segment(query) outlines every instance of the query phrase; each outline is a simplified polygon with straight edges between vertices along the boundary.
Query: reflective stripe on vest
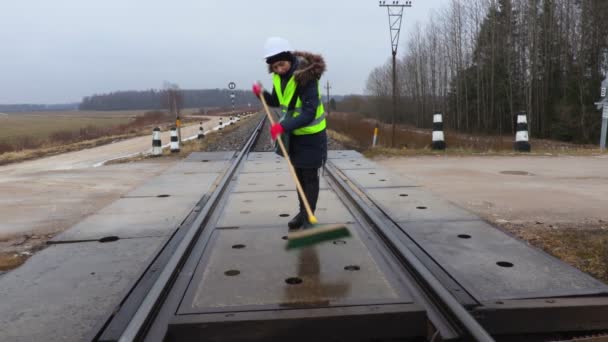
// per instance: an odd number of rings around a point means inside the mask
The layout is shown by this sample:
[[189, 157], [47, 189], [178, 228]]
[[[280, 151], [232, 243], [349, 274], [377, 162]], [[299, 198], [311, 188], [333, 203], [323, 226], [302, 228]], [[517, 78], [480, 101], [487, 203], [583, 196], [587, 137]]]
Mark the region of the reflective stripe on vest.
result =
[[[288, 107], [292, 100], [296, 90], [296, 83], [294, 75], [291, 77], [283, 90], [281, 87], [281, 77], [277, 74], [273, 74], [273, 82], [276, 94], [283, 114], [295, 118], [301, 114], [302, 102], [299, 96], [297, 98], [295, 107], [293, 111], [288, 111]], [[292, 133], [295, 135], [299, 135], [314, 134], [323, 131], [326, 127], [325, 114], [324, 107], [321, 100], [321, 94], [319, 90], [319, 104], [316, 111], [315, 119], [306, 126], [296, 129]]]

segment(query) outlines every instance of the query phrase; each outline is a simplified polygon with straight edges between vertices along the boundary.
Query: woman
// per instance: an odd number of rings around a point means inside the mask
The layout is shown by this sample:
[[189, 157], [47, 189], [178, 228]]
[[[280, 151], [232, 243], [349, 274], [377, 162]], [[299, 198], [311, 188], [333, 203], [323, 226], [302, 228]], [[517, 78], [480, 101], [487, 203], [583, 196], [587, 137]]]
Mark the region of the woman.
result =
[[[253, 91], [257, 97], [264, 96], [268, 105], [274, 107], [280, 107], [283, 114], [281, 122], [271, 126], [271, 136], [274, 141], [280, 134], [289, 134], [289, 156], [294, 166], [296, 173], [313, 212], [315, 211], [319, 192], [319, 171], [327, 157], [327, 142], [325, 113], [319, 90], [319, 80], [326, 68], [324, 60], [320, 55], [304, 52], [293, 52], [287, 40], [277, 37], [273, 37], [268, 39], [265, 45], [265, 59], [273, 79], [273, 93], [263, 92], [260, 84], [254, 84]], [[288, 223], [289, 229], [308, 228], [309, 224], [302, 200], [298, 193], [300, 207], [299, 213]]]

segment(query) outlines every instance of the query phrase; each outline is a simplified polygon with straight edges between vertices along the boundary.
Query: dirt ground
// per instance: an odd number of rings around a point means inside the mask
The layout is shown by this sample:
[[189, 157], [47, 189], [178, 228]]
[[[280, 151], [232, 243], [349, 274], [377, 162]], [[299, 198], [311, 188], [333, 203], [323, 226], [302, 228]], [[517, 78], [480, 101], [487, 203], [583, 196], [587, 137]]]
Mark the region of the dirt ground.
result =
[[532, 156], [481, 157], [435, 156], [424, 156], [393, 158], [378, 157], [376, 161], [400, 175], [413, 178], [416, 182], [445, 199], [476, 214], [535, 246], [544, 250], [606, 282], [608, 278], [608, 155], [591, 156], [556, 156], [552, 157]]

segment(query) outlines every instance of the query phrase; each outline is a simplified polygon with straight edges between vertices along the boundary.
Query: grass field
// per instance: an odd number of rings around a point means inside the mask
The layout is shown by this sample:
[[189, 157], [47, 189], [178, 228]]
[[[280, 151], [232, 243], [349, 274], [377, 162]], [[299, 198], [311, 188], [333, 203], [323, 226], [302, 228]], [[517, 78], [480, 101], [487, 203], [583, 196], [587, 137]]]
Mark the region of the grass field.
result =
[[[172, 124], [175, 120], [166, 111], [130, 110], [128, 111], [82, 111], [48, 112], [0, 113], [0, 155], [7, 152], [15, 152], [42, 149], [115, 136], [135, 135], [145, 129], [152, 127]], [[198, 109], [183, 109], [181, 113], [184, 122], [199, 121], [200, 117], [188, 117], [194, 113], [198, 113]]]
[[[134, 110], [130, 111], [80, 111], [58, 112], [38, 112], [10, 113], [6, 115], [0, 115], [0, 141], [11, 142], [17, 139], [21, 139], [27, 135], [35, 139], [45, 140], [52, 134], [59, 131], [76, 131], [91, 126], [99, 128], [108, 128], [126, 124], [149, 111], [147, 110]], [[197, 111], [197, 109], [183, 109], [183, 114], [188, 115]]]
[[[445, 130], [445, 139], [448, 148], [444, 151], [431, 151], [432, 137], [432, 130], [402, 125], [397, 125], [395, 131], [395, 141], [394, 148], [388, 148], [391, 144], [392, 128], [390, 124], [377, 123], [375, 120], [367, 119], [358, 114], [334, 112], [328, 116], [328, 127], [336, 132], [349, 138], [357, 144], [358, 149], [368, 151], [368, 158], [378, 154], [397, 155], [437, 154], [506, 153], [513, 153], [514, 136], [509, 134], [502, 136], [460, 133], [455, 131]], [[530, 138], [533, 153], [551, 153], [556, 152], [560, 153], [585, 154], [598, 153], [597, 146], [576, 144], [551, 140]], [[376, 124], [379, 128], [378, 140], [376, 149], [371, 149], [373, 134]]]
[[75, 131], [88, 126], [93, 126], [104, 128], [116, 126], [127, 123], [136, 116], [144, 113], [144, 111], [95, 112], [89, 111], [77, 112], [46, 112], [24, 113], [17, 113], [0, 116], [0, 139], [9, 142], [25, 136], [30, 136], [36, 139], [46, 140], [53, 132], [68, 130]]

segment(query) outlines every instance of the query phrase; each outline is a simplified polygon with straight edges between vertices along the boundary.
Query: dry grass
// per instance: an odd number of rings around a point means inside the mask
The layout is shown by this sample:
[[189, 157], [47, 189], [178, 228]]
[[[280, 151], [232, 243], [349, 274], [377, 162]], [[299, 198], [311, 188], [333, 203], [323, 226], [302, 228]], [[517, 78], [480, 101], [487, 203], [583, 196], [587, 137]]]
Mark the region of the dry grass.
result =
[[0, 140], [12, 141], [20, 137], [29, 136], [35, 139], [45, 140], [51, 136], [54, 132], [66, 130], [70, 131], [74, 131], [91, 126], [103, 128], [116, 126], [127, 123], [138, 115], [144, 114], [144, 111], [116, 112], [97, 112], [90, 111], [86, 112], [61, 112], [27, 113], [19, 113], [11, 114], [0, 119]]
[[[20, 113], [0, 117], [0, 154], [7, 152], [15, 152], [28, 149], [46, 148], [105, 137], [137, 133], [143, 128], [152, 128], [156, 126], [170, 125], [174, 124], [174, 118], [165, 111], [118, 111], [106, 112], [84, 111], [68, 112]], [[199, 117], [193, 118], [187, 116], [194, 110], [184, 110], [182, 114], [182, 122], [187, 122], [207, 120]]]
[[[21, 113], [2, 116], [0, 120], [0, 165], [23, 161], [68, 152], [99, 146], [115, 141], [142, 135], [147, 135], [153, 127], [158, 126], [165, 129], [173, 124], [173, 118], [165, 113], [157, 111], [145, 112], [141, 111], [83, 112], [68, 112]], [[201, 117], [192, 118], [183, 116], [184, 122], [209, 120]], [[195, 110], [184, 110], [185, 115], [188, 115]]]
[[500, 226], [532, 245], [545, 251], [550, 254], [608, 284], [608, 223], [604, 222], [596, 225], [585, 225], [581, 227], [573, 224], [560, 226], [552, 225], [547, 227], [540, 224], [531, 226], [510, 224]]
[[28, 256], [21, 254], [9, 252], [10, 253], [0, 252], [0, 271], [7, 271], [16, 268], [25, 262], [28, 258]]
[[113, 141], [126, 139], [138, 136], [144, 134], [149, 134], [149, 129], [136, 132], [136, 133], [112, 136], [68, 144], [60, 146], [54, 146], [43, 148], [21, 150], [17, 152], [9, 152], [0, 154], [0, 165], [4, 165], [12, 163], [25, 161], [43, 157], [55, 155], [99, 146], [111, 143]]
[[329, 129], [327, 131], [329, 138], [334, 140], [340, 143], [349, 149], [358, 149], [359, 145], [355, 140], [344, 134], [336, 132], [336, 131]]
[[465, 134], [447, 130], [445, 132], [445, 138], [448, 148], [444, 151], [435, 151], [431, 149], [432, 133], [431, 129], [420, 129], [410, 126], [398, 125], [395, 130], [395, 148], [388, 148], [391, 144], [392, 129], [391, 125], [379, 123], [374, 120], [364, 118], [358, 114], [334, 112], [328, 118], [328, 127], [356, 142], [359, 150], [371, 149], [374, 129], [378, 125], [379, 131], [377, 147], [367, 152], [367, 156], [371, 157], [380, 155], [393, 156], [424, 155], [469, 155], [473, 154], [488, 155], [600, 155], [599, 149], [592, 145], [580, 145], [541, 139], [531, 139], [532, 153], [518, 153], [513, 151], [513, 136], [493, 136]]

